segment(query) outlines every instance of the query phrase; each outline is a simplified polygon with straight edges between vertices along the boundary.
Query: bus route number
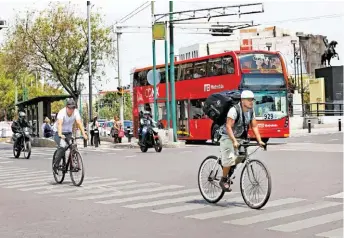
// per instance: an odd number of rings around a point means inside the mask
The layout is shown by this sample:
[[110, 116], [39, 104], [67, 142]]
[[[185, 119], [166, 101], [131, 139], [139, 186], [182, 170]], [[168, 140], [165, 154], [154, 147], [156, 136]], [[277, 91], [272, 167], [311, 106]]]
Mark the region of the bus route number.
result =
[[272, 120], [273, 118], [273, 114], [271, 113], [265, 113], [264, 115], [264, 119], [267, 120]]

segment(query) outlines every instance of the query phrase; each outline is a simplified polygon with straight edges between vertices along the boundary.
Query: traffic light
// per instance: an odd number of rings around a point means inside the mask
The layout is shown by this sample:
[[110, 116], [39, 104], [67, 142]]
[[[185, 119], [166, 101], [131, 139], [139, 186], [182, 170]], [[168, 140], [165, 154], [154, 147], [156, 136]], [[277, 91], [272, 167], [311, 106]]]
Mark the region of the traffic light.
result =
[[122, 87], [117, 87], [118, 92], [117, 93], [118, 95], [123, 96], [124, 92], [124, 88]]

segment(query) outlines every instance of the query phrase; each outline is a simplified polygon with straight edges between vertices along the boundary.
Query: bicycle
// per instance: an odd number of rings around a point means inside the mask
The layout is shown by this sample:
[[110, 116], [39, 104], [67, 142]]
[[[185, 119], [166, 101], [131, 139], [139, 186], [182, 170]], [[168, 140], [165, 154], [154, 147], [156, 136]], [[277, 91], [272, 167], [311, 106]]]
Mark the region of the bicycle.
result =
[[[64, 155], [62, 159], [61, 158], [60, 163], [57, 170], [62, 172], [60, 180], [59, 177], [58, 179], [59, 174], [56, 174], [54, 170], [54, 163], [57, 150], [54, 153], [53, 157], [52, 166], [54, 178], [56, 182], [61, 184], [64, 181], [65, 175], [69, 170], [72, 183], [76, 186], [80, 186], [82, 183], [84, 179], [84, 168], [83, 164], [82, 157], [78, 150], [77, 145], [75, 142], [75, 137], [70, 137], [71, 142], [70, 144], [69, 139], [65, 139], [68, 145], [64, 150]], [[77, 182], [76, 178], [75, 178], [73, 173], [78, 173], [81, 169], [81, 177], [79, 181]], [[67, 163], [66, 162], [65, 152], [69, 149], [70, 151], [68, 158]]]
[[[259, 146], [259, 144], [250, 144], [250, 140], [245, 140], [244, 142], [239, 144], [239, 155], [242, 161], [234, 166], [232, 166], [227, 176], [227, 180], [231, 185], [236, 177], [231, 178], [236, 168], [240, 163], [244, 164], [241, 172], [240, 179], [240, 189], [243, 199], [248, 206], [253, 209], [259, 209], [265, 206], [268, 201], [270, 197], [271, 191], [271, 177], [269, 172], [267, 168], [263, 162], [259, 160], [255, 159], [250, 159], [250, 156], [256, 152], [260, 147], [250, 154], [248, 154], [247, 148], [253, 146]], [[207, 202], [212, 203], [216, 203], [220, 201], [226, 192], [220, 187], [219, 182], [222, 176], [222, 172], [221, 155], [218, 157], [212, 155], [205, 158], [201, 164], [198, 174], [198, 183], [199, 189], [203, 197]], [[255, 203], [248, 197], [252, 192], [255, 189], [259, 186], [259, 182], [256, 177], [257, 177], [257, 171], [253, 168], [253, 164], [258, 164], [263, 170], [267, 179], [267, 190], [262, 200], [257, 203]], [[206, 180], [205, 182], [210, 182], [213, 187], [218, 189], [217, 192], [211, 193], [209, 195], [209, 188], [208, 190], [204, 187], [204, 181], [202, 180]], [[249, 181], [253, 188], [251, 189], [246, 189], [244, 186], [244, 180], [247, 176]], [[202, 176], [205, 169], [208, 164], [211, 169], [209, 175]], [[267, 150], [267, 145], [265, 145], [263, 150]], [[245, 150], [240, 150], [242, 146]], [[256, 198], [256, 193], [254, 193], [254, 197]]]

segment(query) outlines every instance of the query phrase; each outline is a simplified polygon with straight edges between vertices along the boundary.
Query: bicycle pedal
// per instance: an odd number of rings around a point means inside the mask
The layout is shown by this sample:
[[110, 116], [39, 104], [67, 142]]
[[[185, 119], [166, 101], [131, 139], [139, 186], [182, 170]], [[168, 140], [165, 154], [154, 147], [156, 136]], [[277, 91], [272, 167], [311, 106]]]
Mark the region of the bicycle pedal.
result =
[[235, 178], [235, 176], [233, 176], [232, 180], [236, 179]]
[[233, 181], [230, 181], [230, 184], [233, 184]]

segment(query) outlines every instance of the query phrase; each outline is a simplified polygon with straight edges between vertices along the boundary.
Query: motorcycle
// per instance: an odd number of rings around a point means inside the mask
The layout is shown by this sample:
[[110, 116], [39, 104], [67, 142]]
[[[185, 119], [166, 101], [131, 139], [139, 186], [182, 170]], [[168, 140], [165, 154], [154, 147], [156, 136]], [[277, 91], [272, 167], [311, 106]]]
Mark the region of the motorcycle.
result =
[[140, 148], [142, 152], [147, 152], [149, 148], [154, 148], [156, 152], [161, 152], [162, 150], [162, 141], [159, 135], [158, 134], [158, 128], [150, 124], [146, 125], [142, 128], [142, 134], [145, 134], [145, 141], [144, 146], [140, 145]]
[[32, 140], [29, 129], [28, 127], [23, 127], [20, 132], [14, 134], [13, 137], [14, 137], [13, 140], [14, 141], [13, 146], [13, 153], [15, 158], [19, 158], [19, 157], [22, 151], [24, 153], [24, 157], [25, 159], [29, 159], [31, 154], [31, 142]]

